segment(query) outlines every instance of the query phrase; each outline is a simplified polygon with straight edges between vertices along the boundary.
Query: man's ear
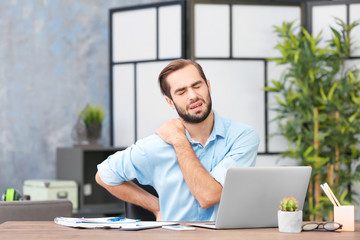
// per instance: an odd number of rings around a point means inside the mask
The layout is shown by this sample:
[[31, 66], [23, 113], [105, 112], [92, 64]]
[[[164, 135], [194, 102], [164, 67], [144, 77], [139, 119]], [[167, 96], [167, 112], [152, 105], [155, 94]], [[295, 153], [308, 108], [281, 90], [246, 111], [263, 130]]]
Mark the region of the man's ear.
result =
[[166, 96], [165, 95], [165, 99], [172, 109], [175, 109], [175, 104], [174, 106], [173, 100]]

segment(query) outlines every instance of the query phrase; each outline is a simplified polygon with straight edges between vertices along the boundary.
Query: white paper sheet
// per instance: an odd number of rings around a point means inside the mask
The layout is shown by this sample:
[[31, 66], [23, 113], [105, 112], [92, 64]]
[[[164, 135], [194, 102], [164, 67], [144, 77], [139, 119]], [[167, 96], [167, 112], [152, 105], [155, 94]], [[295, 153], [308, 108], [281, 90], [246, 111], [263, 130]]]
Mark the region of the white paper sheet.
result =
[[139, 230], [144, 229], [155, 228], [170, 225], [176, 225], [176, 222], [168, 222], [146, 221], [141, 221], [139, 220], [120, 217], [95, 218], [76, 218], [58, 217], [54, 219], [54, 223], [64, 226], [77, 228], [98, 229], [98, 228], [105, 229], [109, 229], [132, 230]]

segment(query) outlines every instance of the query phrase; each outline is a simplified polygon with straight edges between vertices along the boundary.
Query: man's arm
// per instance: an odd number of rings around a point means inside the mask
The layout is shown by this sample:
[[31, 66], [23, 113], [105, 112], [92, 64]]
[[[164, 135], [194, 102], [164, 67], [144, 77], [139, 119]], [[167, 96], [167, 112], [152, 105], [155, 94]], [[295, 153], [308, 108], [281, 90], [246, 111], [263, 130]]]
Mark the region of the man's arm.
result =
[[159, 203], [159, 199], [138, 186], [134, 183], [130, 181], [123, 182], [122, 184], [114, 186], [108, 185], [103, 182], [98, 172], [95, 177], [97, 183], [103, 187], [116, 197], [122, 200], [142, 207], [152, 212], [156, 216], [156, 220], [160, 222], [161, 218]]
[[184, 176], [186, 182], [190, 190], [193, 195], [197, 200], [202, 208], [208, 208], [214, 205], [220, 201], [222, 190], [222, 185], [214, 179], [206, 169], [205, 169], [197, 158], [188, 140], [184, 141], [179, 141], [173, 145], [177, 156], [178, 162]]
[[214, 179], [206, 169], [205, 169], [197, 158], [185, 134], [185, 129], [180, 119], [174, 119], [168, 122], [155, 132], [165, 141], [173, 146], [177, 157], [178, 162], [186, 182], [192, 194], [199, 203], [201, 207], [208, 208], [214, 205], [220, 201], [222, 190], [222, 185]]

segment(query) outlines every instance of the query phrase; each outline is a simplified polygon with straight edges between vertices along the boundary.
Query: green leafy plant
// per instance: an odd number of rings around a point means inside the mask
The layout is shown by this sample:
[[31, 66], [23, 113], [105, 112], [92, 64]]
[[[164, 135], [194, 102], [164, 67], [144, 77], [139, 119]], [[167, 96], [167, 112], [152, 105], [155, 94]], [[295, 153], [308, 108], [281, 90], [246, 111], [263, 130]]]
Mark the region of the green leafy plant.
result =
[[90, 144], [94, 145], [98, 145], [97, 140], [101, 137], [102, 125], [103, 120], [105, 116], [105, 112], [104, 108], [99, 105], [87, 105], [84, 110], [80, 111], [79, 118], [84, 122], [86, 129], [86, 137]]
[[95, 124], [101, 125], [105, 116], [105, 111], [103, 107], [99, 105], [87, 105], [85, 109], [81, 111], [79, 115], [80, 119], [82, 119], [86, 126], [89, 126]]
[[298, 211], [299, 207], [298, 202], [295, 197], [291, 196], [286, 196], [288, 197], [283, 198], [280, 203], [280, 210], [283, 211]]
[[265, 90], [273, 93], [277, 103], [273, 110], [277, 112], [277, 116], [274, 120], [278, 122], [280, 129], [279, 135], [284, 136], [288, 141], [288, 149], [282, 156], [298, 159], [300, 165], [309, 165], [313, 167], [305, 209], [306, 217], [310, 220], [320, 220], [324, 218], [332, 220], [331, 210], [332, 206], [329, 201], [321, 196], [320, 183], [327, 182], [333, 188], [336, 195], [341, 197], [344, 202], [355, 202], [354, 197], [356, 193], [352, 190], [352, 184], [360, 180], [360, 164], [356, 169], [352, 168], [354, 162], [358, 161], [360, 157], [359, 137], [360, 133], [360, 92], [359, 69], [355, 67], [347, 67], [346, 60], [350, 57], [353, 43], [350, 32], [358, 25], [357, 21], [347, 26], [341, 19], [336, 19], [339, 29], [331, 28], [333, 36], [326, 46], [320, 47], [321, 33], [314, 37], [303, 27], [295, 34], [294, 22], [284, 23], [280, 26], [275, 26], [275, 31], [282, 40], [274, 47], [281, 52], [282, 57], [277, 59], [269, 59], [287, 67], [280, 79], [274, 80]]

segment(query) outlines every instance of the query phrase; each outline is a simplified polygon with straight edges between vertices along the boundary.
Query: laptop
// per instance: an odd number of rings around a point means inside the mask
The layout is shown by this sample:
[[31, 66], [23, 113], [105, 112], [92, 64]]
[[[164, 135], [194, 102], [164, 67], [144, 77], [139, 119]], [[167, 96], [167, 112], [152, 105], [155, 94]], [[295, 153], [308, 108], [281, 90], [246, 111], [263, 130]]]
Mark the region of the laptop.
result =
[[308, 187], [312, 168], [309, 166], [296, 166], [294, 167], [239, 167], [229, 168], [226, 175], [221, 198], [217, 214], [216, 222], [211, 222], [191, 223], [192, 226], [203, 227], [217, 229], [240, 228], [259, 228], [278, 227], [277, 216], [277, 211], [279, 210], [280, 202], [285, 196], [294, 196], [298, 201], [300, 210], [302, 210]]

